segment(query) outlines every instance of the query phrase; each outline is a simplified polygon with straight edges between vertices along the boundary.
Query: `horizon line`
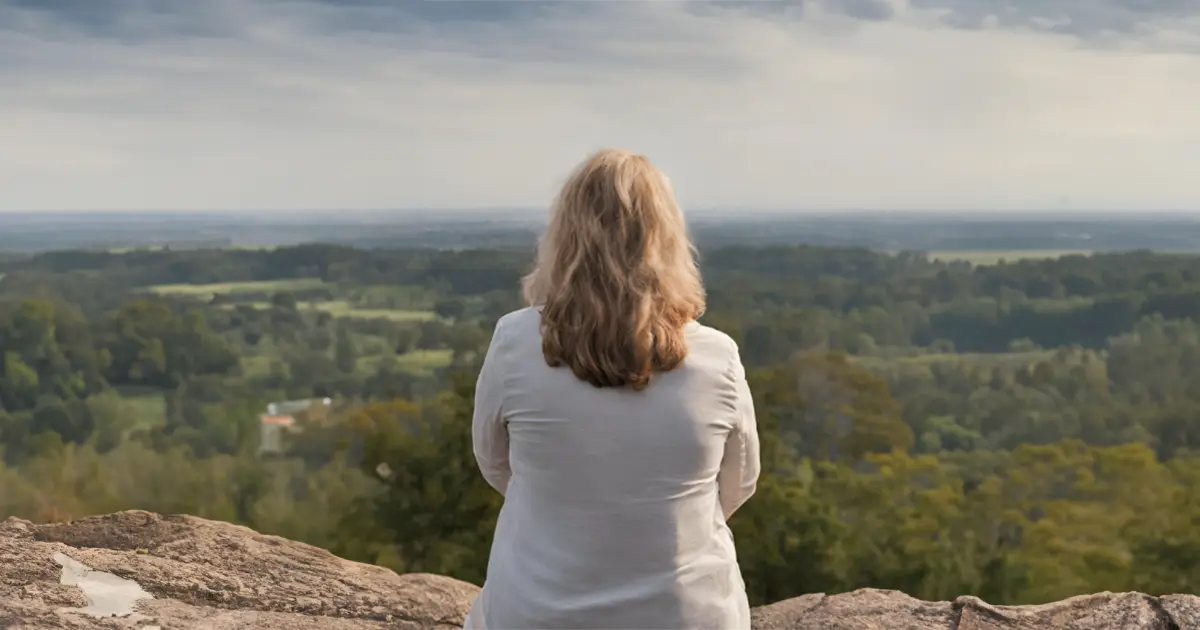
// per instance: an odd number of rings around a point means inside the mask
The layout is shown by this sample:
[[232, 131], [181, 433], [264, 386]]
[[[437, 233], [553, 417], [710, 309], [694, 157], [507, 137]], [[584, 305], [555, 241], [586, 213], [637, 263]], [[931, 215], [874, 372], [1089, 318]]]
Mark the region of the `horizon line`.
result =
[[[820, 218], [872, 215], [890, 215], [943, 217], [949, 215], [959, 219], [969, 219], [975, 216], [1020, 215], [1022, 219], [1036, 218], [1027, 215], [1046, 215], [1079, 217], [1090, 215], [1193, 215], [1200, 219], [1200, 205], [1190, 209], [1104, 208], [1033, 208], [1011, 209], [1000, 208], [986, 209], [839, 208], [819, 209], [733, 208], [696, 208], [683, 210], [685, 215], [727, 215], [787, 217], [794, 216]], [[314, 216], [330, 215], [343, 216], [349, 215], [414, 214], [436, 213], [442, 215], [515, 213], [526, 214], [541, 214], [549, 212], [546, 208], [525, 206], [433, 208], [426, 207], [289, 209], [283, 208], [171, 209], [72, 209], [36, 210], [0, 209], [0, 216], [127, 215], [153, 215], [165, 218], [184, 215], [235, 216], [242, 218], [280, 218], [289, 215]], [[433, 220], [437, 216], [426, 216]]]

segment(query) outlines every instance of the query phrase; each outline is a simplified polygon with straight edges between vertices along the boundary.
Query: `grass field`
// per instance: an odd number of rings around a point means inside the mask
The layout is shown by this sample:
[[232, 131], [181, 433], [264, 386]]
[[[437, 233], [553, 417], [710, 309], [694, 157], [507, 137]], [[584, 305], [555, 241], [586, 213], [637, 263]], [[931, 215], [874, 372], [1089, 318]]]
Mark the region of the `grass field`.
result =
[[[370, 308], [359, 308], [344, 300], [332, 300], [319, 302], [302, 302], [298, 304], [298, 308], [303, 311], [322, 311], [339, 318], [372, 319], [388, 319], [393, 321], [406, 322], [432, 321], [438, 317], [435, 312], [424, 310], [404, 309]], [[266, 302], [242, 302], [235, 304], [224, 304], [221, 308], [232, 309], [242, 306], [250, 306], [257, 309], [267, 309], [271, 305]]]
[[258, 378], [266, 376], [270, 374], [272, 362], [278, 358], [268, 355], [247, 355], [240, 358], [240, 363], [243, 374], [249, 378]]
[[[1095, 298], [1080, 296], [1071, 296], [1062, 299], [1042, 298], [1027, 299], [1011, 305], [1025, 307], [1032, 307], [1035, 311], [1043, 313], [1064, 312], [1091, 306], [1095, 303]], [[997, 299], [989, 297], [979, 297], [949, 302], [932, 304], [929, 308], [929, 313], [934, 314], [969, 309], [992, 310], [996, 308]]]
[[329, 285], [319, 278], [300, 278], [294, 279], [207, 284], [174, 284], [151, 286], [148, 290], [159, 295], [167, 295], [185, 297], [194, 297], [200, 299], [208, 299], [217, 294], [262, 293], [286, 291], [298, 291], [318, 289]]
[[[426, 375], [437, 369], [449, 366], [453, 355], [452, 351], [447, 349], [439, 349], [435, 350], [415, 350], [395, 357], [397, 367], [401, 370], [420, 375]], [[360, 359], [358, 368], [374, 371], [383, 357], [375, 356]]]
[[1001, 367], [1010, 368], [1026, 366], [1051, 358], [1055, 352], [1051, 350], [1036, 350], [1027, 352], [983, 353], [932, 353], [900, 357], [858, 356], [850, 357], [855, 362], [870, 369], [883, 369], [888, 367], [929, 365], [937, 363], [957, 363], [991, 367]]
[[161, 392], [153, 389], [137, 388], [123, 388], [119, 390], [123, 409], [133, 420], [132, 425], [134, 431], [149, 429], [164, 425], [166, 412], [166, 401]]
[[431, 309], [438, 298], [437, 292], [423, 286], [401, 285], [365, 285], [345, 288], [338, 296], [364, 308], [427, 310]]
[[1028, 260], [1051, 259], [1071, 255], [1089, 255], [1095, 252], [1088, 250], [981, 250], [974, 251], [968, 250], [958, 251], [949, 250], [945, 251], [932, 251], [928, 253], [929, 259], [949, 262], [954, 261], [962, 261], [977, 265], [994, 265], [1002, 261], [1013, 262], [1021, 260]]
[[167, 247], [163, 245], [154, 245], [152, 246], [127, 246], [106, 248], [102, 251], [112, 254], [125, 254], [141, 252], [157, 252], [166, 251]]
[[[420, 376], [430, 375], [434, 370], [450, 365], [452, 358], [452, 351], [445, 349], [435, 350], [415, 350], [395, 357], [396, 369]], [[266, 354], [245, 356], [241, 358], [242, 373], [249, 378], [256, 378], [270, 375], [271, 365], [278, 358]], [[355, 371], [363, 375], [374, 373], [382, 359], [383, 355], [376, 354], [359, 357]]]
[[302, 304], [302, 308], [310, 308], [326, 312], [336, 317], [343, 317], [361, 319], [388, 319], [394, 321], [430, 321], [436, 319], [437, 315], [433, 311], [398, 309], [370, 308], [359, 308], [343, 300]]
[[116, 247], [104, 248], [104, 252], [112, 254], [124, 254], [142, 252], [183, 251], [214, 250], [271, 251], [278, 248], [273, 245], [258, 245], [244, 244], [213, 246], [198, 244], [194, 245], [178, 244], [172, 245], [152, 245]]

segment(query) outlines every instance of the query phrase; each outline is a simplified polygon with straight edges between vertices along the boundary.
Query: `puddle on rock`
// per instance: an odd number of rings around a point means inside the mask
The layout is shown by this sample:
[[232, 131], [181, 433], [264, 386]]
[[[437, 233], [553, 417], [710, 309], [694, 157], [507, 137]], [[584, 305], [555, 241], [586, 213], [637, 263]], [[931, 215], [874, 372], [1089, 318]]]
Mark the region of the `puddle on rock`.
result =
[[153, 598], [135, 581], [119, 577], [110, 573], [95, 570], [61, 553], [55, 553], [53, 559], [64, 568], [60, 581], [63, 585], [71, 585], [80, 587], [90, 604], [85, 608], [63, 609], [67, 612], [74, 612], [98, 617], [125, 616], [132, 614], [135, 601]]

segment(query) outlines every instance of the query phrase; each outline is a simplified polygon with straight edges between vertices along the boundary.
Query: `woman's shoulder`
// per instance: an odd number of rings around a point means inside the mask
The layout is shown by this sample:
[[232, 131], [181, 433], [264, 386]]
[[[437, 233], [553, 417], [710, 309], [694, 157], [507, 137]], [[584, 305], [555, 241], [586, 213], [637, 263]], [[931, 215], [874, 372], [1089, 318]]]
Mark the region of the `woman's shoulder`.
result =
[[494, 334], [514, 335], [531, 334], [540, 334], [541, 314], [537, 308], [532, 306], [510, 312], [500, 317], [496, 323]]
[[710, 371], [724, 375], [731, 373], [740, 365], [740, 357], [737, 344], [728, 334], [716, 329], [694, 322], [685, 329], [688, 347], [688, 364], [694, 367], [703, 367], [706, 371]]
[[725, 355], [735, 354], [739, 351], [736, 342], [727, 334], [717, 329], [692, 321], [685, 330], [691, 350], [699, 349]]

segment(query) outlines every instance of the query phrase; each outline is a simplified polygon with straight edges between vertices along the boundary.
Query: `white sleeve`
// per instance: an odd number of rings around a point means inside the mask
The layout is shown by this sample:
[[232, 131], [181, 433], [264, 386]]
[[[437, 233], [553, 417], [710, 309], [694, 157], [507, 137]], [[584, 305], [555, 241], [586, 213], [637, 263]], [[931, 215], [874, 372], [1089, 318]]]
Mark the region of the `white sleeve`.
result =
[[724, 516], [727, 520], [754, 494], [761, 468], [760, 450], [753, 399], [746, 379], [745, 370], [735, 347], [730, 375], [733, 390], [732, 401], [734, 412], [734, 421], [726, 441], [722, 463], [717, 477], [720, 502]]
[[473, 449], [478, 466], [485, 480], [503, 496], [506, 492], [511, 473], [509, 461], [509, 444], [507, 430], [503, 417], [504, 381], [502, 363], [503, 330], [497, 323], [476, 384], [472, 427]]

